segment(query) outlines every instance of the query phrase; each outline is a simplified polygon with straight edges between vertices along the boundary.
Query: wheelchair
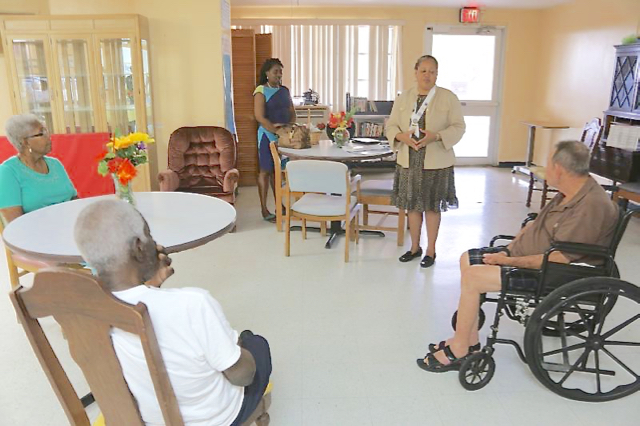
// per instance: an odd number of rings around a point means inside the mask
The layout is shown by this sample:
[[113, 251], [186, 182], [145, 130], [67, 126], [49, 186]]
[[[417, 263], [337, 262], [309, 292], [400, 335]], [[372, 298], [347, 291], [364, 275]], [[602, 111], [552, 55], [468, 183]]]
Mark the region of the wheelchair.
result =
[[[614, 256], [633, 212], [621, 211], [612, 242], [607, 246], [562, 242], [556, 242], [545, 254], [541, 269], [536, 270], [517, 268], [511, 271], [504, 280], [498, 297], [481, 296], [481, 305], [486, 302], [497, 304], [495, 315], [486, 344], [482, 350], [469, 356], [459, 367], [459, 381], [464, 388], [471, 391], [482, 389], [489, 383], [495, 372], [496, 365], [493, 356], [496, 344], [506, 344], [514, 347], [520, 359], [527, 364], [535, 377], [546, 387], [557, 394], [569, 399], [590, 402], [602, 402], [618, 399], [640, 390], [640, 288], [620, 279]], [[514, 340], [498, 338], [500, 319], [505, 315], [511, 320], [521, 323], [525, 328], [524, 349]], [[603, 260], [599, 267], [583, 264], [562, 264], [550, 262], [548, 257], [555, 251], [580, 254]], [[498, 240], [513, 240], [512, 236], [498, 235], [489, 242], [492, 248]], [[479, 327], [484, 323], [485, 313], [480, 308]], [[457, 311], [452, 318], [452, 325], [455, 331]]]

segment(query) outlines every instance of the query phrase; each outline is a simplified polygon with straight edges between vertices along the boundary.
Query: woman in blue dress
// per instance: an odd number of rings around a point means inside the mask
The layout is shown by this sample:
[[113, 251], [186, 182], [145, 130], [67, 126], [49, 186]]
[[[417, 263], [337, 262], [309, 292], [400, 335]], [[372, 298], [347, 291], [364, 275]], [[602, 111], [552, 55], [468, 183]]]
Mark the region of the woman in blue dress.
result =
[[[258, 149], [259, 165], [258, 186], [262, 217], [269, 222], [275, 222], [276, 218], [274, 214], [270, 213], [267, 208], [267, 196], [269, 184], [271, 185], [275, 199], [274, 168], [274, 163], [270, 152], [269, 143], [277, 141], [277, 129], [284, 125], [295, 122], [296, 117], [290, 93], [287, 87], [281, 85], [282, 81], [283, 66], [280, 60], [276, 58], [270, 58], [265, 61], [261, 68], [258, 87], [254, 90], [254, 111], [255, 117], [259, 124], [258, 133]], [[280, 205], [274, 208], [282, 208]]]

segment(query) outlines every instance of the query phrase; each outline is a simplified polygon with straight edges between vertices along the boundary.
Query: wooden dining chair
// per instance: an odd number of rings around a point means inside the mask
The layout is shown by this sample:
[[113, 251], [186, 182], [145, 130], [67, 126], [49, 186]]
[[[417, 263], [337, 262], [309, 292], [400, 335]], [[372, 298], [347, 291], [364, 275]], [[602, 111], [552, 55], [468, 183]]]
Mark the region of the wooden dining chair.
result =
[[112, 326], [139, 336], [166, 426], [180, 426], [184, 425], [174, 393], [163, 361], [146, 306], [141, 303], [133, 306], [117, 300], [94, 276], [64, 268], [49, 268], [36, 273], [33, 288], [26, 289], [21, 286], [10, 293], [11, 299], [33, 349], [72, 426], [90, 426], [89, 420], [81, 402], [54, 352], [40, 324], [38, 319], [52, 316], [59, 323], [68, 342], [71, 355], [82, 371], [108, 425], [144, 426], [137, 404], [128, 387], [112, 344], [110, 333]]
[[[393, 179], [388, 179], [384, 180], [368, 180], [362, 181], [358, 201], [362, 206], [362, 224], [358, 225], [360, 230], [393, 231], [397, 232], [397, 246], [404, 246], [404, 239], [406, 216], [405, 210], [382, 210], [375, 208], [370, 208], [370, 206], [392, 206], [391, 199], [393, 191]], [[397, 227], [392, 227], [384, 225], [384, 221], [390, 216], [397, 216]], [[381, 216], [376, 224], [369, 224], [369, 215], [377, 215]]]
[[[286, 210], [285, 247], [285, 255], [290, 257], [290, 225], [292, 217], [297, 217], [303, 220], [302, 237], [306, 240], [306, 221], [331, 222], [345, 221], [345, 262], [349, 261], [349, 240], [354, 239], [357, 245], [359, 238], [359, 223], [358, 219], [361, 206], [358, 202], [360, 190], [360, 175], [351, 179], [349, 169], [345, 164], [331, 161], [313, 160], [298, 160], [287, 163], [286, 168], [286, 181], [284, 194]], [[305, 194], [292, 204], [290, 194], [294, 191]], [[354, 188], [356, 192], [356, 197], [351, 196]]]
[[[50, 264], [32, 259], [27, 258], [27, 257], [12, 253], [5, 244], [5, 252], [10, 281], [11, 291], [20, 285], [20, 278], [30, 273], [34, 273], [43, 268], [50, 266]], [[5, 221], [0, 213], [0, 237], [4, 231]]]
[[[530, 207], [531, 203], [532, 195], [534, 191], [541, 191], [541, 198], [540, 209], [544, 208], [549, 198], [547, 196], [549, 192], [555, 193], [557, 190], [549, 187], [546, 178], [546, 168], [543, 166], [529, 166], [530, 176], [527, 198], [526, 203], [526, 207]], [[600, 139], [603, 129], [600, 118], [594, 118], [585, 124], [580, 140], [583, 143], [592, 151]], [[536, 187], [536, 183], [538, 180], [543, 185], [540, 187]]]
[[276, 226], [278, 232], [282, 232], [283, 217], [282, 212], [283, 200], [282, 196], [283, 192], [283, 186], [285, 179], [285, 172], [281, 166], [281, 159], [278, 152], [276, 143], [271, 141], [269, 145], [274, 165], [274, 180], [275, 204]]
[[[282, 160], [278, 152], [277, 143], [271, 141], [269, 145], [274, 165], [274, 181], [275, 203], [276, 225], [277, 232], [282, 232], [284, 218], [282, 214], [282, 208], [284, 205], [283, 198], [284, 188], [286, 180], [286, 174], [281, 165]], [[321, 236], [325, 236], [327, 231], [327, 225], [324, 221], [320, 223]], [[291, 197], [297, 200], [304, 194], [301, 193], [291, 193]], [[304, 225], [306, 226], [306, 221]]]

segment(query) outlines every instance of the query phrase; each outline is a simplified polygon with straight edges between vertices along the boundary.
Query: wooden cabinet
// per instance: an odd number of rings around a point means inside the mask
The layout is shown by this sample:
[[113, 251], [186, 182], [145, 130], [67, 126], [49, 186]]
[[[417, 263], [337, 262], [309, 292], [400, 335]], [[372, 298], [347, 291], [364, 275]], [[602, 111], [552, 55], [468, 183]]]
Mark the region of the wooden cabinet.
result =
[[[52, 133], [74, 133], [107, 132], [118, 135], [139, 131], [153, 135], [153, 113], [149, 56], [148, 28], [147, 19], [139, 15], [62, 15], [58, 16], [5, 16], [0, 19], [0, 32], [6, 57], [7, 71], [10, 83], [13, 113], [32, 113], [40, 117]], [[134, 190], [150, 190], [149, 164], [141, 166], [134, 182]], [[156, 158], [151, 151], [149, 159]]]
[[613, 81], [609, 107], [606, 114], [608, 114], [637, 119], [640, 115], [640, 42], [632, 44], [616, 46], [616, 62]]
[[605, 112], [603, 134], [599, 143], [593, 150], [590, 169], [592, 172], [618, 182], [640, 181], [640, 153], [637, 149], [633, 151], [607, 146], [607, 141], [612, 126], [640, 126], [640, 42], [629, 45], [616, 46], [616, 64], [613, 79], [609, 107]]

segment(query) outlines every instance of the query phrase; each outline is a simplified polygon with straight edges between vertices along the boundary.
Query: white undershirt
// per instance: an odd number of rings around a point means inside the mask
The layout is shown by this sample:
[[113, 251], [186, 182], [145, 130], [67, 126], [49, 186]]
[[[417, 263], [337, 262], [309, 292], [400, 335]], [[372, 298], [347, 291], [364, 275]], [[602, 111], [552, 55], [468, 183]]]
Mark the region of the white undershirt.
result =
[[[230, 383], [222, 373], [238, 361], [241, 350], [237, 344], [238, 334], [227, 321], [220, 305], [207, 291], [197, 288], [163, 289], [141, 285], [127, 290], [113, 293], [118, 299], [131, 304], [144, 303], [147, 307], [168, 375], [179, 405], [186, 426], [229, 426], [237, 416], [243, 402], [244, 388]], [[111, 333], [114, 347], [129, 387], [138, 404], [143, 419], [148, 426], [165, 425], [158, 403], [139, 338], [133, 334], [114, 328]]]

